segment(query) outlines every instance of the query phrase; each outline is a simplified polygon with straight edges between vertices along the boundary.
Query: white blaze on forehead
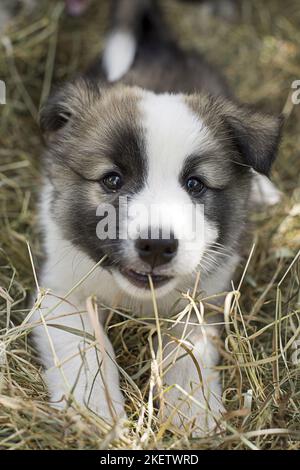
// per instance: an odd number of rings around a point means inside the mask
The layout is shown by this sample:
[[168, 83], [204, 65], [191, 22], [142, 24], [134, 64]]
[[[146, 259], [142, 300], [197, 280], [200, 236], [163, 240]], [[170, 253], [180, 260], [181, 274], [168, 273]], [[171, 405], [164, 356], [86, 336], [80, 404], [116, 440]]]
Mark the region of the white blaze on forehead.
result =
[[158, 179], [163, 180], [166, 174], [170, 175], [170, 172], [178, 177], [183, 168], [183, 165], [186, 158], [200, 151], [207, 150], [210, 144], [209, 133], [208, 129], [196, 114], [195, 115], [185, 102], [183, 95], [171, 95], [169, 94], [157, 95], [147, 92], [144, 96], [141, 102], [143, 121], [146, 133], [146, 145], [149, 168], [149, 184], [153, 183], [157, 184]]

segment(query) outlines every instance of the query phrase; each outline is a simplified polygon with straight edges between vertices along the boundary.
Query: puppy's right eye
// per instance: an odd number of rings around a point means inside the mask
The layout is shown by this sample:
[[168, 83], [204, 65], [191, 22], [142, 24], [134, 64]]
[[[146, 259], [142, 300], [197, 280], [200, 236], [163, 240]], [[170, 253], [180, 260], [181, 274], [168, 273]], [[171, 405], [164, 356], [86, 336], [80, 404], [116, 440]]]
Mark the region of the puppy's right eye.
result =
[[115, 171], [104, 176], [101, 181], [102, 184], [105, 188], [106, 189], [111, 192], [116, 192], [120, 190], [122, 188], [123, 184], [123, 180], [121, 176], [117, 173]]

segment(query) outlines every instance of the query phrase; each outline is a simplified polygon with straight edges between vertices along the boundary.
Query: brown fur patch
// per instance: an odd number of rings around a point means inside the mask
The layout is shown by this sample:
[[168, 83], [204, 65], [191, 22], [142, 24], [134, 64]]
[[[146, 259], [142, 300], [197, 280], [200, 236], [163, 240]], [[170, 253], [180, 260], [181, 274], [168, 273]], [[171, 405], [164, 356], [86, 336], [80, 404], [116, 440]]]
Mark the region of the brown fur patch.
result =
[[231, 151], [237, 163], [251, 167], [257, 171], [264, 174], [269, 174], [273, 162], [277, 153], [280, 137], [280, 131], [282, 124], [282, 119], [279, 117], [274, 117], [254, 111], [249, 108], [221, 98], [215, 98], [199, 94], [186, 98], [186, 102], [195, 113], [200, 116], [210, 130], [223, 148]]

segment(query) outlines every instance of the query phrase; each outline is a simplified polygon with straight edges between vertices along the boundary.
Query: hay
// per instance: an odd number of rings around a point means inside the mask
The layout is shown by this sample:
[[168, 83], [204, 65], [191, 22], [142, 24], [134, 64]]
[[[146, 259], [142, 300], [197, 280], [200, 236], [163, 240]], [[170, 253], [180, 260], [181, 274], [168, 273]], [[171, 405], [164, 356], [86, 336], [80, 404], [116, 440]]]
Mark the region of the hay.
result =
[[[99, 449], [103, 448], [230, 449], [300, 449], [300, 366], [299, 287], [300, 189], [300, 135], [299, 128], [300, 106], [292, 106], [290, 94], [292, 81], [300, 78], [300, 12], [298, 0], [287, 0], [284, 4], [279, 0], [243, 2], [242, 22], [230, 25], [210, 16], [204, 21], [196, 5], [178, 5], [170, 0], [162, 2], [182, 44], [205, 52], [210, 59], [220, 65], [240, 99], [277, 112], [285, 111], [287, 122], [280, 153], [272, 177], [284, 194], [283, 202], [273, 209], [254, 215], [253, 250], [249, 247], [237, 278], [244, 281], [233, 286], [233, 302], [225, 308], [225, 332], [220, 347], [223, 360], [220, 366], [227, 414], [223, 419], [223, 431], [202, 439], [194, 439], [178, 430], [159, 422], [150, 394], [158, 367], [151, 345], [154, 324], [134, 316], [134, 312], [112, 312], [107, 326], [123, 373], [122, 387], [127, 399], [128, 422], [124, 428], [116, 426], [112, 428], [88, 411], [77, 406], [65, 412], [55, 411], [47, 405], [47, 394], [29, 337], [28, 325], [19, 326], [28, 313], [28, 299], [34, 288], [34, 278], [26, 241], [30, 242], [37, 270], [40, 264], [42, 249], [39, 241], [35, 208], [40, 184], [40, 156], [42, 143], [37, 124], [37, 113], [41, 102], [47, 97], [52, 82], [62, 80], [85, 67], [101, 50], [107, 15], [108, 1], [103, 1], [80, 20], [68, 19], [63, 15], [61, 2], [43, 0], [30, 18], [22, 16], [16, 18], [0, 44], [0, 78], [7, 83], [8, 103], [1, 107], [0, 166], [0, 449]], [[169, 327], [162, 321], [161, 328]]]

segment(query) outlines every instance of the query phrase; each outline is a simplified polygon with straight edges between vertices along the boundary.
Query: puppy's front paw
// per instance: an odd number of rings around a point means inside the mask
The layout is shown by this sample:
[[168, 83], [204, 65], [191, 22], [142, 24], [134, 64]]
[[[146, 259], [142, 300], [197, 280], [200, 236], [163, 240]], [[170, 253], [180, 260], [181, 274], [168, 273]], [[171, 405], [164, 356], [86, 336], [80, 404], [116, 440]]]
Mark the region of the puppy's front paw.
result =
[[168, 390], [165, 395], [164, 417], [164, 421], [168, 420], [173, 427], [185, 433], [192, 434], [193, 437], [202, 437], [215, 432], [221, 429], [222, 414], [225, 410], [221, 400], [221, 388], [216, 378], [209, 385], [204, 387], [199, 385], [188, 387], [186, 382], [183, 387], [176, 382]]
[[213, 343], [210, 341], [208, 336], [204, 339], [203, 337], [196, 335], [193, 343], [185, 343], [188, 347], [189, 353], [180, 356], [179, 349], [176, 355], [176, 349], [172, 343], [167, 344], [165, 348], [166, 361], [165, 362], [165, 374], [163, 380], [165, 386], [164, 401], [165, 418], [176, 428], [197, 437], [204, 436], [220, 429], [220, 423], [224, 409], [221, 397], [222, 395], [218, 372], [214, 368], [218, 361], [218, 353]]
[[52, 368], [45, 372], [45, 380], [48, 385], [50, 396], [50, 405], [54, 408], [60, 410], [65, 410], [72, 401], [90, 411], [106, 421], [108, 423], [113, 423], [122, 419], [126, 419], [126, 413], [124, 407], [124, 399], [118, 387], [112, 387], [105, 391], [103, 384], [98, 384], [97, 379], [89, 393], [87, 382], [79, 380], [72, 392], [68, 393], [65, 392], [61, 379], [56, 369]]

